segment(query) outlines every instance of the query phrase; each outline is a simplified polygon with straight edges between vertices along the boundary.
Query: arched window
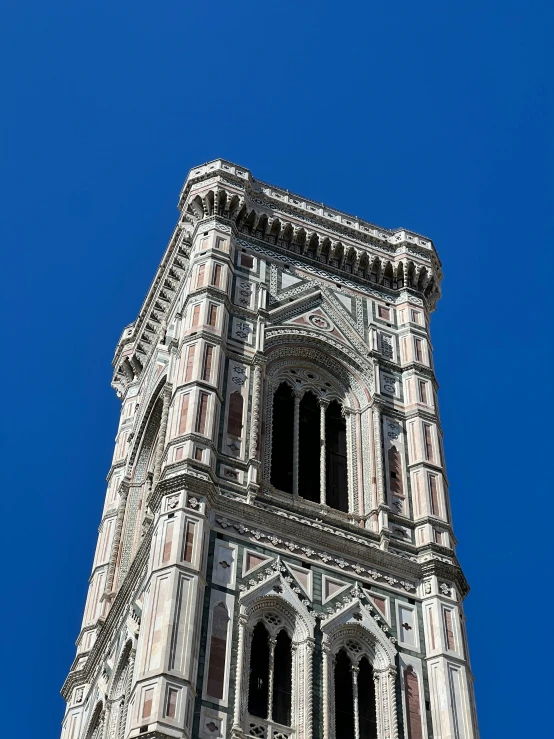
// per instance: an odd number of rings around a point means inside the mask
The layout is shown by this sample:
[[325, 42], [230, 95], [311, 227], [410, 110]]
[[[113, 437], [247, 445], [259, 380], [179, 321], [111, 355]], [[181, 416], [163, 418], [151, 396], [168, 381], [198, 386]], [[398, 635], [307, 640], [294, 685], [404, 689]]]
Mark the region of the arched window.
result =
[[274, 656], [274, 664], [272, 714], [273, 721], [289, 727], [291, 723], [291, 703], [292, 681], [292, 641], [284, 629], [278, 635], [276, 640]]
[[207, 687], [207, 694], [216, 699], [223, 699], [225, 672], [225, 666], [227, 643], [227, 634], [229, 618], [228, 612], [224, 603], [218, 603], [213, 610], [208, 674]]
[[389, 448], [388, 455], [389, 477], [390, 489], [390, 493], [403, 495], [402, 464], [400, 454], [397, 448], [393, 445]]
[[376, 703], [375, 692], [375, 688], [372, 668], [367, 658], [363, 657], [359, 662], [358, 685], [359, 734], [360, 739], [377, 739]]
[[332, 401], [329, 405], [326, 412], [326, 501], [329, 506], [345, 512], [348, 510], [347, 461], [346, 432], [346, 424], [341, 412], [341, 405], [336, 401]]
[[345, 649], [341, 649], [336, 657], [334, 673], [335, 687], [335, 739], [353, 739], [357, 736], [361, 739], [377, 739], [377, 729], [375, 691], [373, 677], [373, 670], [367, 658], [363, 656], [357, 664], [353, 666], [350, 657]]
[[344, 648], [338, 654], [336, 658], [334, 671], [335, 689], [335, 735], [336, 739], [354, 739], [354, 706], [353, 687], [351, 669], [351, 662]]
[[267, 631], [262, 623], [258, 622], [254, 629], [251, 648], [248, 703], [248, 710], [251, 715], [267, 719], [268, 703], [269, 653], [269, 636]]
[[315, 395], [308, 390], [301, 399], [299, 413], [299, 495], [304, 498], [316, 502], [320, 502], [320, 453], [321, 449], [320, 426], [320, 410], [319, 403]]
[[[288, 382], [282, 382], [273, 396], [271, 467], [270, 482], [278, 490], [296, 494], [304, 499], [346, 512], [349, 508], [347, 462], [347, 440], [346, 421], [343, 415], [341, 403], [337, 400], [329, 401], [327, 387], [333, 387], [326, 381], [321, 397], [318, 388], [306, 390], [299, 398]], [[297, 394], [305, 381], [314, 385], [315, 375], [307, 370], [290, 369], [291, 381], [298, 384]]]
[[258, 622], [254, 628], [251, 646], [248, 703], [249, 715], [290, 727], [291, 722], [292, 690], [292, 642], [287, 632], [283, 629], [278, 633], [276, 638], [270, 639], [268, 632], [262, 622]]
[[294, 399], [291, 387], [286, 383], [282, 383], [277, 390], [273, 399], [273, 416], [271, 474], [271, 483], [280, 490], [289, 493], [293, 493], [293, 453], [294, 437], [293, 433], [294, 423]]
[[407, 719], [408, 739], [422, 739], [423, 736], [422, 731], [418, 677], [410, 665], [404, 672], [404, 683], [406, 699], [406, 711]]

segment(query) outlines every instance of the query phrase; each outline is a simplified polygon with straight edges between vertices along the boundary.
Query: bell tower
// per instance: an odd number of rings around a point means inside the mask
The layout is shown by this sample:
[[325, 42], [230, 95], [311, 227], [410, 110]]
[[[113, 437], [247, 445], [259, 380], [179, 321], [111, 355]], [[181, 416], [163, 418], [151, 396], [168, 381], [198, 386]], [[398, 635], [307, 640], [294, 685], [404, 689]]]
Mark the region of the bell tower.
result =
[[430, 318], [440, 294], [441, 265], [432, 241], [410, 231], [385, 229], [255, 179], [248, 170], [221, 159], [192, 169], [179, 196], [179, 219], [136, 321], [124, 329], [113, 359], [113, 386], [121, 402], [121, 414], [76, 656], [62, 691], [67, 704], [61, 739], [252, 739], [477, 739], [478, 733], [462, 603], [469, 590], [456, 557], [430, 338]]

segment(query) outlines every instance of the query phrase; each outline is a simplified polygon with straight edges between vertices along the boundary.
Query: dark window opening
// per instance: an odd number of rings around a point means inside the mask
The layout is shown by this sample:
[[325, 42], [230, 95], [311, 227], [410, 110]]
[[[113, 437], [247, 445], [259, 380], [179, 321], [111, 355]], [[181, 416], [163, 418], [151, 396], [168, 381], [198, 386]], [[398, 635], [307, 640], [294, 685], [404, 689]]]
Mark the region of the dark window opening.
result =
[[352, 679], [350, 659], [345, 651], [341, 650], [338, 654], [336, 659], [334, 672], [335, 686], [335, 715], [336, 727], [335, 736], [339, 739], [354, 739], [354, 711]]
[[299, 494], [304, 498], [314, 502], [320, 502], [320, 454], [321, 450], [320, 429], [320, 410], [318, 400], [313, 393], [307, 391], [300, 402], [299, 417]]
[[400, 454], [397, 448], [394, 445], [389, 448], [388, 456], [390, 491], [393, 494], [403, 495], [402, 464]]
[[283, 629], [277, 637], [274, 655], [273, 711], [273, 718], [276, 722], [287, 726], [291, 726], [292, 658], [291, 639]]
[[268, 704], [269, 649], [268, 638], [268, 633], [260, 621], [254, 629], [251, 647], [248, 704], [248, 710], [250, 714], [264, 719], [267, 718]]
[[373, 677], [373, 671], [367, 659], [364, 656], [359, 663], [358, 686], [359, 721], [360, 735], [360, 739], [377, 739], [376, 703], [374, 682]]
[[341, 405], [336, 401], [332, 401], [329, 405], [326, 412], [326, 502], [331, 507], [348, 513], [347, 457], [346, 438], [346, 424], [341, 412]]
[[274, 396], [273, 403], [272, 456], [271, 473], [271, 482], [276, 488], [285, 492], [292, 493], [293, 489], [293, 451], [294, 439], [293, 435], [294, 423], [294, 398], [292, 390], [288, 384], [282, 383], [277, 390]]

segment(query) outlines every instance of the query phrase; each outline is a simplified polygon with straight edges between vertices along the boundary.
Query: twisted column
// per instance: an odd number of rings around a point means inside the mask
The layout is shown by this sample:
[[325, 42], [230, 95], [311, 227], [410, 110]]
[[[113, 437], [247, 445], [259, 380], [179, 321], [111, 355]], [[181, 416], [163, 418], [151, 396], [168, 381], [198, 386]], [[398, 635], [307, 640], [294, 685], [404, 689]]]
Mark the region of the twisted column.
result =
[[268, 704], [267, 717], [268, 721], [273, 721], [273, 700], [274, 678], [274, 663], [276, 640], [274, 637], [270, 637], [268, 641], [269, 647], [269, 667], [268, 690]]
[[383, 454], [382, 439], [381, 416], [380, 408], [376, 407], [373, 410], [374, 444], [376, 463], [375, 476], [376, 474], [378, 505], [385, 504], [385, 491], [383, 481]]
[[358, 677], [359, 669], [358, 665], [351, 665], [352, 682], [353, 700], [354, 722], [354, 739], [360, 739], [359, 712], [358, 683]]
[[396, 697], [395, 682], [396, 684], [396, 670], [394, 667], [390, 667], [387, 671], [387, 685], [389, 697], [390, 715], [390, 735], [391, 739], [399, 739], [398, 727]]
[[320, 505], [326, 505], [326, 412], [328, 405], [328, 401], [320, 399], [319, 403], [320, 405]]
[[305, 689], [304, 693], [305, 697], [304, 730], [304, 735], [305, 739], [311, 739], [313, 732], [313, 656], [315, 645], [313, 638], [308, 638], [305, 647], [305, 652], [304, 656], [305, 662]]
[[243, 613], [239, 617], [237, 665], [236, 664], [235, 687], [234, 707], [233, 718], [233, 731], [240, 731], [242, 727], [242, 713], [241, 708], [243, 701], [243, 681], [245, 649], [245, 636], [247, 620]]
[[322, 651], [322, 665], [323, 687], [323, 739], [331, 739], [334, 733], [332, 724], [332, 720], [334, 715], [333, 696], [334, 691], [332, 687], [330, 676], [332, 668], [332, 662], [333, 658], [330, 650], [328, 646], [324, 644]]
[[262, 372], [260, 362], [255, 362], [254, 369], [252, 400], [251, 428], [250, 441], [250, 449], [249, 460], [256, 460], [258, 452], [259, 421], [260, 415], [261, 383], [261, 378]]

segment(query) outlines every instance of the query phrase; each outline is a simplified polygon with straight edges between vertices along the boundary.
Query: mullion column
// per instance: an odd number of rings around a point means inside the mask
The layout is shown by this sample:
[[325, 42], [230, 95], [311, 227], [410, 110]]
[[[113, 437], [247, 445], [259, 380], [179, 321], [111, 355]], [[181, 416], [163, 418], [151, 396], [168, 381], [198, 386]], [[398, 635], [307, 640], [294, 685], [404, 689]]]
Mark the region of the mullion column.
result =
[[268, 692], [268, 701], [267, 720], [271, 722], [273, 719], [273, 700], [274, 678], [274, 664], [276, 641], [275, 637], [269, 637], [269, 659]]
[[352, 682], [354, 721], [354, 739], [359, 739], [360, 735], [359, 718], [359, 708], [358, 685], [358, 677], [359, 669], [358, 665], [351, 665]]
[[334, 735], [334, 680], [331, 679], [334, 661], [334, 658], [328, 645], [324, 643], [322, 647], [322, 665], [323, 687], [323, 739], [331, 739]]
[[247, 619], [242, 613], [239, 617], [237, 665], [236, 663], [235, 686], [234, 705], [233, 720], [233, 735], [237, 732], [242, 733], [243, 707], [245, 705], [244, 686], [245, 681], [244, 678], [245, 673], [244, 666], [245, 659], [249, 655], [245, 655], [246, 647], [246, 629]]

